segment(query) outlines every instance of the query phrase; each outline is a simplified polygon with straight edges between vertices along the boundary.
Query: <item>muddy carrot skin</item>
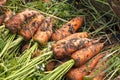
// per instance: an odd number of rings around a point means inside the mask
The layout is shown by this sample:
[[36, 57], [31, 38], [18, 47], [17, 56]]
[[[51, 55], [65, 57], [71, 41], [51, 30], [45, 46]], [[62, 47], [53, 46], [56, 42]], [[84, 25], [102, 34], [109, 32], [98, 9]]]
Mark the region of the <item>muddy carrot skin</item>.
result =
[[40, 14], [36, 16], [32, 19], [32, 20], [23, 26], [22, 27], [22, 28], [19, 33], [19, 34], [23, 36], [25, 40], [28, 40], [32, 38], [32, 37], [35, 33], [40, 25], [43, 21], [44, 20], [44, 16]]
[[33, 38], [33, 39], [39, 43], [39, 44], [44, 45], [47, 43], [51, 36], [53, 31], [52, 30], [53, 25], [52, 24], [52, 20], [49, 16], [48, 19], [47, 17], [39, 27]]
[[72, 57], [75, 61], [75, 67], [78, 67], [82, 65], [88, 61], [90, 59], [100, 52], [103, 47], [104, 44], [102, 43], [97, 43], [95, 44], [90, 46], [77, 51], [71, 55], [71, 59]]
[[89, 36], [90, 35], [86, 32], [79, 32], [81, 33], [76, 33], [72, 34], [69, 36], [56, 42], [53, 46], [54, 47], [61, 44], [65, 43], [69, 40], [75, 38], [88, 38]]
[[94, 68], [98, 62], [104, 55], [105, 54], [98, 54], [98, 55], [91, 59], [88, 63], [83, 65], [80, 67], [74, 68], [69, 71], [66, 75], [66, 76], [68, 79], [69, 80], [83, 80], [84, 76], [88, 75]]
[[91, 45], [97, 42], [97, 40], [94, 40], [86, 38], [74, 38], [69, 40], [65, 43], [61, 43], [61, 45], [58, 45], [54, 47], [53, 46], [54, 58], [58, 59], [62, 59], [62, 58], [70, 56], [68, 57], [70, 57], [72, 53], [78, 50]]
[[5, 15], [1, 15], [0, 18], [0, 27], [4, 21]]
[[2, 6], [6, 4], [6, 0], [0, 0], [0, 6]]
[[77, 17], [75, 18], [74, 18], [64, 25], [59, 29], [56, 31], [54, 31], [56, 32], [52, 34], [52, 40], [57, 41], [62, 39], [76, 32], [82, 25], [83, 21], [83, 17]]
[[14, 33], [15, 33], [21, 29], [21, 26], [23, 23], [24, 22], [28, 19], [35, 16], [39, 14], [37, 11], [33, 10], [32, 10], [27, 9], [15, 15], [6, 22], [6, 26], [9, 30], [10, 29], [11, 32]]

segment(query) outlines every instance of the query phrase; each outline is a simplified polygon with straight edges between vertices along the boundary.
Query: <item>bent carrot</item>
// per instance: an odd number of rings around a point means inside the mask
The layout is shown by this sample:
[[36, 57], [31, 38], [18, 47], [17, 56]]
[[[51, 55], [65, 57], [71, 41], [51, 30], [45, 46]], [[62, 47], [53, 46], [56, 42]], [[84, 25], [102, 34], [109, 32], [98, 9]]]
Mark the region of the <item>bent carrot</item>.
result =
[[89, 36], [87, 32], [79, 32], [81, 33], [76, 33], [72, 34], [69, 36], [56, 42], [53, 46], [54, 47], [63, 43], [65, 43], [69, 40], [75, 38], [88, 38]]
[[75, 60], [75, 67], [78, 67], [85, 63], [94, 56], [100, 52], [100, 51], [103, 47], [103, 43], [98, 43], [94, 44], [90, 46], [77, 51], [70, 56]]
[[[85, 64], [80, 67], [74, 68], [69, 71], [66, 75], [66, 76], [68, 79], [69, 80], [83, 80], [83, 78], [84, 76], [89, 74], [90, 72], [91, 71], [92, 71], [98, 62], [104, 55], [105, 54], [99, 54], [93, 58], [86, 64]], [[84, 54], [84, 53], [83, 52], [83, 54]]]
[[6, 26], [9, 30], [10, 28], [10, 31], [14, 33], [21, 29], [21, 26], [23, 22], [32, 17], [39, 14], [37, 11], [33, 10], [32, 10], [27, 9], [15, 15], [10, 19], [6, 22]]
[[44, 19], [44, 16], [40, 14], [36, 16], [30, 21], [30, 22], [23, 26], [19, 33], [20, 33], [20, 36], [21, 34], [24, 38], [24, 39], [28, 40], [31, 39], [34, 34], [37, 30], [40, 25]]
[[98, 40], [94, 40], [86, 38], [75, 38], [71, 39], [67, 41], [65, 42], [67, 43], [61, 43], [61, 44], [54, 47], [53, 46], [54, 58], [59, 59], [61, 59], [65, 57], [70, 57], [72, 53], [78, 50], [91, 45], [97, 42], [98, 42]]
[[50, 38], [52, 34], [52, 26], [53, 28], [52, 21], [52, 20], [49, 16], [48, 19], [47, 17], [39, 27], [33, 38], [33, 39], [42, 45], [45, 45], [48, 41]]
[[6, 4], [6, 0], [0, 0], [0, 6], [5, 5]]
[[75, 18], [74, 18], [68, 22], [68, 23], [64, 25], [59, 29], [56, 31], [54, 31], [56, 32], [52, 34], [52, 40], [57, 41], [62, 39], [76, 32], [81, 26], [83, 22], [83, 17], [77, 17]]

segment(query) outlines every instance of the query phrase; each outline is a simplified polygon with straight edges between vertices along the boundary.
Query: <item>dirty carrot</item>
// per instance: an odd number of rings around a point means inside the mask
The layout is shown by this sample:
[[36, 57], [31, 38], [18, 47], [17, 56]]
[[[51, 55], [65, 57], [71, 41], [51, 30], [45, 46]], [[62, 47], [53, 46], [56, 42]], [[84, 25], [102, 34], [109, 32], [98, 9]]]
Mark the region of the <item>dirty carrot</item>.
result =
[[[81, 66], [82, 67], [72, 68], [66, 75], [66, 76], [68, 79], [69, 80], [83, 80], [84, 76], [88, 75], [90, 72], [91, 71], [92, 71], [98, 62], [104, 55], [105, 54], [98, 54], [98, 55], [91, 59], [88, 63]], [[84, 54], [84, 53], [83, 52], [83, 54]]]
[[72, 34], [69, 36], [56, 42], [53, 46], [54, 47], [63, 43], [65, 43], [69, 40], [75, 38], [88, 38], [89, 36], [90, 35], [86, 32], [79, 32], [81, 33], [76, 33]]
[[61, 45], [58, 45], [54, 47], [53, 46], [54, 58], [58, 59], [62, 59], [62, 58], [70, 56], [68, 57], [70, 57], [72, 53], [78, 50], [91, 45], [98, 42], [98, 40], [96, 40], [85, 38], [75, 38], [71, 39], [67, 41], [65, 42], [67, 43], [61, 43]]
[[98, 43], [94, 44], [90, 46], [77, 51], [70, 56], [75, 60], [75, 66], [78, 67], [85, 63], [94, 56], [100, 52], [103, 47], [104, 44], [102, 43]]
[[76, 32], [81, 26], [83, 22], [83, 17], [79, 16], [81, 17], [78, 17], [74, 18], [64, 25], [59, 29], [56, 31], [54, 31], [56, 32], [52, 34], [52, 40], [57, 41], [62, 39]]
[[52, 30], [53, 24], [52, 26], [52, 21], [51, 17], [48, 17], [48, 19], [47, 17], [39, 27], [33, 38], [33, 39], [39, 43], [39, 44], [44, 45], [47, 43], [50, 38], [52, 34]]
[[24, 38], [24, 39], [28, 40], [31, 39], [34, 34], [37, 30], [40, 25], [44, 19], [44, 16], [40, 14], [40, 15], [35, 16], [35, 18], [34, 18], [28, 23], [23, 26], [19, 33], [20, 33], [20, 36], [21, 34]]
[[10, 19], [6, 22], [6, 28], [7, 26], [8, 30], [9, 28], [12, 33], [16, 33], [17, 31], [21, 29], [21, 26], [23, 22], [32, 17], [39, 14], [37, 11], [33, 10], [25, 9], [25, 10], [15, 15]]

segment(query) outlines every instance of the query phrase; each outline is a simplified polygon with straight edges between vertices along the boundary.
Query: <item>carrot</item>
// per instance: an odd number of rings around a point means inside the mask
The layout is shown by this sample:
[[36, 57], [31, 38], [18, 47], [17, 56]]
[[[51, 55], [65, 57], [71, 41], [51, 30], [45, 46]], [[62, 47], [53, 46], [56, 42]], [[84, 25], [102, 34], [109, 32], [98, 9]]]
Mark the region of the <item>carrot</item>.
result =
[[[98, 55], [91, 59], [88, 63], [81, 66], [82, 67], [72, 68], [66, 75], [66, 76], [68, 79], [69, 80], [83, 80], [83, 78], [84, 76], [89, 74], [90, 72], [91, 71], [92, 71], [98, 62], [104, 55], [105, 54], [98, 54]], [[83, 54], [84, 54], [84, 53], [83, 52]]]
[[57, 41], [62, 39], [76, 32], [81, 26], [83, 22], [83, 17], [77, 17], [75, 18], [74, 18], [64, 25], [59, 29], [56, 31], [54, 31], [56, 32], [52, 34], [52, 40]]
[[52, 34], [52, 25], [53, 27], [52, 22], [52, 20], [49, 16], [48, 18], [43, 21], [43, 22], [39, 27], [33, 38], [33, 39], [42, 45], [45, 45], [48, 41], [50, 38]]
[[69, 36], [56, 42], [53, 46], [54, 47], [63, 43], [65, 43], [69, 40], [75, 38], [88, 38], [89, 36], [87, 32], [79, 32], [81, 33], [76, 33], [72, 34]]
[[0, 18], [0, 26], [1, 26], [4, 20], [5, 16], [6, 15], [1, 15]]
[[104, 78], [106, 73], [103, 71], [107, 68], [108, 64], [107, 65], [106, 61], [102, 61], [102, 58], [97, 64], [90, 74], [84, 78], [86, 79], [99, 80], [103, 80], [103, 78]]
[[77, 51], [70, 56], [75, 60], [75, 67], [78, 67], [85, 63], [94, 56], [100, 52], [100, 51], [103, 47], [103, 43], [97, 43], [95, 44], [90, 46]]
[[91, 45], [97, 42], [98, 42], [98, 40], [94, 40], [86, 38], [75, 38], [71, 39], [67, 41], [65, 42], [67, 43], [61, 43], [61, 44], [54, 47], [53, 46], [54, 58], [59, 59], [61, 59], [65, 57], [70, 57], [72, 53], [78, 50]]
[[0, 6], [5, 5], [6, 4], [6, 0], [0, 0]]
[[11, 32], [16, 33], [19, 29], [20, 31], [21, 27], [22, 23], [26, 21], [28, 19], [34, 16], [39, 14], [37, 11], [33, 10], [32, 10], [27, 9], [15, 15], [6, 22], [6, 26], [9, 30], [10, 29]]
[[20, 33], [20, 36], [21, 34], [24, 38], [24, 39], [28, 40], [31, 39], [34, 34], [37, 30], [40, 25], [44, 19], [44, 16], [40, 14], [41, 15], [38, 15], [34, 18], [27, 24], [23, 26], [19, 33]]

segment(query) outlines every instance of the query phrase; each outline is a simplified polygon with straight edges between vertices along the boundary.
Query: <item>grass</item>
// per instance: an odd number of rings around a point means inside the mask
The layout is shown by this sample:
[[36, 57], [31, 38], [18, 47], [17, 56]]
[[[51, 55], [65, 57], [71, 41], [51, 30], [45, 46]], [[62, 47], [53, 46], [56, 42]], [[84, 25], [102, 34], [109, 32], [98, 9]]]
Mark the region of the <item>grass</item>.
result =
[[[76, 16], [85, 16], [84, 24], [83, 25], [81, 29], [79, 29], [79, 32], [86, 31], [90, 33], [91, 38], [97, 38], [103, 35], [106, 35], [113, 34], [118, 41], [118, 36], [120, 36], [119, 34], [117, 37], [116, 33], [119, 32], [119, 28], [118, 28], [120, 19], [119, 21], [118, 17], [113, 13], [113, 12], [111, 8], [107, 2], [106, 0], [75, 0], [77, 1], [73, 0], [52, 0], [51, 2], [47, 3], [42, 2], [42, 0], [35, 0], [32, 2], [27, 2], [24, 0], [8, 0], [6, 6], [4, 6], [4, 9], [10, 9], [14, 12], [16, 13], [21, 11], [25, 9], [26, 8], [34, 9], [47, 16], [50, 16], [54, 18], [54, 30], [55, 30], [61, 27], [61, 25], [65, 24], [67, 22], [71, 19]], [[120, 63], [119, 65], [120, 58], [119, 54], [120, 50], [118, 50], [119, 46], [115, 47], [115, 45], [114, 47], [110, 49], [109, 48], [110, 52], [108, 56], [110, 55], [110, 58], [109, 63], [111, 64], [106, 71], [109, 74], [105, 77], [109, 80], [112, 80], [119, 74], [120, 70]], [[4, 26], [0, 27], [0, 44], [1, 43], [3, 44], [1, 45], [0, 46], [0, 53], [1, 51], [5, 45], [9, 37], [8, 30], [5, 30]], [[5, 70], [6, 68], [4, 64], [0, 62], [0, 66], [2, 66]], [[113, 42], [113, 41], [109, 36], [108, 38], [109, 42]], [[115, 43], [109, 43], [110, 45], [114, 45]], [[4, 35], [2, 34], [3, 32], [5, 33]], [[16, 50], [15, 52], [17, 53]], [[11, 61], [12, 63], [12, 58]], [[29, 55], [28, 53], [27, 55]], [[30, 73], [32, 73], [31, 71]], [[95, 4], [96, 3], [98, 4]], [[116, 51], [117, 50], [119, 51]], [[114, 52], [115, 51], [117, 52]], [[113, 53], [115, 54], [112, 54]], [[30, 58], [29, 59], [30, 61]], [[14, 59], [13, 60], [14, 62]], [[24, 76], [23, 77], [24, 79]]]

